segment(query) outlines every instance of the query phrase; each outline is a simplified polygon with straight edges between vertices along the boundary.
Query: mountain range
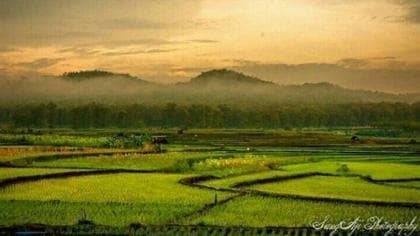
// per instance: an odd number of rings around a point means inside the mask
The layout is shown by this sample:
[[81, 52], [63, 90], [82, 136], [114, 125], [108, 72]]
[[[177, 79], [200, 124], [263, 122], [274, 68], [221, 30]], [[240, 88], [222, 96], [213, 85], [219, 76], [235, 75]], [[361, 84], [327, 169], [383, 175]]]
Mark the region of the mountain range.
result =
[[182, 103], [233, 104], [262, 105], [288, 103], [352, 103], [375, 102], [415, 102], [420, 101], [420, 94], [397, 94], [374, 91], [347, 89], [327, 82], [315, 83], [307, 83], [299, 85], [281, 85], [252, 76], [231, 70], [223, 69], [205, 71], [187, 82], [167, 85], [150, 82], [131, 75], [97, 70], [89, 71], [69, 72], [59, 76], [32, 78], [24, 78], [9, 80], [4, 80], [0, 82], [2, 92], [0, 96], [2, 101], [14, 103], [24, 103], [38, 101], [50, 101], [72, 103], [88, 102], [133, 103], [164, 103], [171, 102]]

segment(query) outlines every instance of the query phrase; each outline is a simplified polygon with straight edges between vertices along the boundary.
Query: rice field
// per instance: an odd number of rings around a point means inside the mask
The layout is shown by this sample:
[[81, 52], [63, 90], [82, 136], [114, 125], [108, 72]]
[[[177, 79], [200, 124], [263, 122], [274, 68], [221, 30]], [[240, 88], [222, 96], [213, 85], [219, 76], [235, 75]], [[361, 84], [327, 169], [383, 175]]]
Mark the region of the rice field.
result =
[[258, 227], [265, 226], [288, 226], [293, 227], [306, 226], [315, 221], [321, 222], [328, 216], [331, 223], [337, 223], [344, 220], [348, 222], [356, 217], [360, 217], [365, 220], [374, 216], [381, 216], [386, 220], [403, 222], [410, 221], [420, 214], [420, 209], [388, 207], [370, 206], [341, 203], [340, 204], [281, 198], [257, 197], [251, 196], [237, 198], [228, 204], [215, 207], [211, 211], [204, 215], [190, 220], [194, 223], [198, 224], [221, 225], [227, 226], [230, 225], [242, 225]]
[[361, 179], [357, 177], [342, 177], [320, 176], [313, 176], [299, 179], [283, 181], [275, 183], [256, 185], [252, 186], [252, 189], [268, 192], [281, 194], [303, 196], [307, 196], [334, 199], [344, 199], [366, 201], [399, 202], [420, 202], [420, 190], [412, 189], [406, 189], [385, 185], [373, 184]]
[[[197, 135], [177, 136], [169, 133], [168, 138], [173, 143], [163, 146], [163, 153], [142, 154], [140, 150], [100, 148], [100, 142], [107, 134], [84, 133], [78, 136], [74, 133], [38, 135], [31, 135], [26, 138], [38, 146], [0, 146], [0, 182], [6, 182], [0, 188], [0, 227], [26, 224], [75, 225], [82, 219], [98, 225], [117, 227], [139, 224], [149, 227], [165, 226], [174, 224], [178, 226], [187, 225], [218, 227], [224, 232], [230, 227], [311, 227], [312, 222], [329, 217], [332, 223], [359, 217], [366, 219], [377, 216], [393, 222], [405, 222], [420, 216], [420, 156], [415, 152], [420, 149], [418, 144], [406, 145], [399, 139], [370, 138], [369, 142], [357, 144], [347, 144], [344, 137], [348, 132], [323, 131], [319, 133], [312, 131], [302, 134], [296, 131], [245, 131], [197, 130]], [[22, 138], [18, 135], [2, 135], [3, 140]], [[21, 182], [9, 181], [18, 177], [25, 177]], [[68, 172], [81, 172], [76, 175], [64, 174]], [[304, 143], [313, 146], [298, 146]]]
[[83, 219], [84, 217], [98, 224], [117, 226], [127, 226], [132, 223], [155, 224], [165, 224], [174, 220], [183, 215], [195, 210], [196, 205], [181, 205], [177, 206], [165, 204], [155, 204], [136, 202], [131, 203], [111, 202], [67, 202], [55, 200], [51, 201], [15, 200], [0, 200], [0, 218], [3, 225], [9, 225], [31, 223], [39, 223], [51, 225], [72, 225], [77, 224], [78, 220]]
[[[60, 168], [56, 169], [50, 168], [0, 168], [0, 181], [2, 180], [14, 178], [18, 177], [29, 176], [41, 175], [57, 173], [63, 173], [67, 172], [74, 171], [73, 169], [68, 169]], [[80, 171], [84, 171], [82, 170], [77, 170]]]
[[184, 168], [182, 165], [187, 165], [185, 168], [189, 168], [191, 163], [195, 160], [225, 156], [229, 154], [222, 152], [203, 153], [197, 152], [186, 153], [178, 152], [167, 152], [169, 153], [155, 154], [141, 154], [137, 153], [133, 154], [117, 154], [110, 156], [93, 155], [89, 157], [81, 157], [61, 159], [57, 158], [56, 160], [35, 162], [34, 161], [33, 166], [42, 167], [76, 168], [89, 168], [112, 169], [118, 168], [121, 169], [130, 169], [153, 170], [175, 170]]
[[348, 171], [344, 174], [354, 174], [359, 175], [370, 176], [375, 179], [379, 180], [384, 179], [393, 179], [416, 178], [420, 178], [420, 169], [418, 165], [399, 163], [392, 163], [374, 162], [374, 164], [367, 162], [360, 162], [338, 161], [330, 162], [332, 161], [321, 161], [314, 163], [308, 163], [293, 165], [291, 165], [284, 167], [284, 171], [295, 172], [312, 172], [333, 173], [337, 173], [337, 169], [339, 169], [342, 165], [346, 165], [348, 167]]
[[90, 153], [94, 155], [96, 153], [119, 152], [123, 150], [99, 148], [76, 147], [58, 146], [59, 147], [49, 146], [9, 146], [1, 147], [0, 145], [0, 163], [11, 162], [18, 162], [22, 159], [30, 159], [45, 156], [52, 156], [72, 154], [86, 154]]
[[[118, 174], [91, 176], [75, 177], [60, 179], [52, 179], [14, 185], [4, 188], [0, 190], [0, 200], [25, 200], [48, 201], [54, 200], [74, 202], [122, 202], [127, 203], [134, 202], [138, 202], [160, 204], [187, 205], [211, 203], [214, 199], [215, 192], [208, 190], [201, 190], [182, 185], [178, 183], [179, 180], [189, 176], [173, 174]], [[220, 199], [230, 194], [223, 193], [219, 193]]]
[[289, 175], [291, 173], [280, 170], [269, 170], [265, 171], [253, 173], [252, 173], [244, 175], [236, 175], [219, 179], [211, 180], [203, 182], [202, 185], [209, 186], [217, 188], [230, 188], [234, 186], [236, 184], [259, 179], [263, 179]]

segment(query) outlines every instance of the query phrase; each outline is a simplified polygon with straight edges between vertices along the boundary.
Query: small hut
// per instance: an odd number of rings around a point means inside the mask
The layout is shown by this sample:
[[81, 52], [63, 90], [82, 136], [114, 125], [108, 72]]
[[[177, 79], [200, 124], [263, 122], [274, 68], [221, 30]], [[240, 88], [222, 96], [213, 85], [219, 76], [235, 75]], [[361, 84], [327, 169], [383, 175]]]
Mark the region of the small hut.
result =
[[152, 143], [155, 144], [159, 145], [164, 144], [169, 144], [169, 143], [166, 136], [152, 136]]
[[180, 129], [178, 129], [177, 132], [178, 135], [183, 135], [185, 130], [187, 129], [182, 128]]

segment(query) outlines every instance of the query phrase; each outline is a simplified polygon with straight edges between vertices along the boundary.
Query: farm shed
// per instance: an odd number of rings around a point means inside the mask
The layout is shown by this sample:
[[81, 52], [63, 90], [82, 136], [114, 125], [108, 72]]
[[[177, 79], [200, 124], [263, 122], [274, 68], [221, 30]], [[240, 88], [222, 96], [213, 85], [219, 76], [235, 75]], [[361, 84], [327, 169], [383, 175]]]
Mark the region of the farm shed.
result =
[[155, 144], [169, 144], [169, 143], [166, 136], [152, 136], [152, 143]]

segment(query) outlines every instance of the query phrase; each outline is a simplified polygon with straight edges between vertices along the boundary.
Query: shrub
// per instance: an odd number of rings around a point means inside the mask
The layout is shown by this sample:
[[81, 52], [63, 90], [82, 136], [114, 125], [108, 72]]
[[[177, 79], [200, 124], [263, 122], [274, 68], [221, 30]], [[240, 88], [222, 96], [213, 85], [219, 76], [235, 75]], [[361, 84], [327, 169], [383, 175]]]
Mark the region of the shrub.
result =
[[150, 135], [142, 134], [144, 135], [130, 135], [122, 133], [109, 138], [108, 139], [105, 145], [106, 147], [115, 148], [138, 148], [143, 147], [143, 145], [151, 143], [151, 139]]
[[350, 171], [347, 165], [346, 164], [342, 164], [336, 171], [336, 172], [341, 173], [348, 173]]

